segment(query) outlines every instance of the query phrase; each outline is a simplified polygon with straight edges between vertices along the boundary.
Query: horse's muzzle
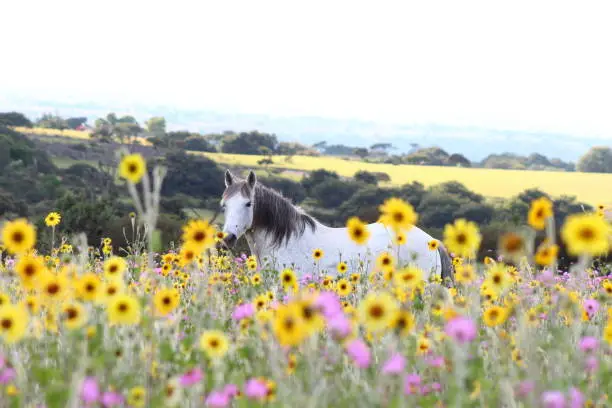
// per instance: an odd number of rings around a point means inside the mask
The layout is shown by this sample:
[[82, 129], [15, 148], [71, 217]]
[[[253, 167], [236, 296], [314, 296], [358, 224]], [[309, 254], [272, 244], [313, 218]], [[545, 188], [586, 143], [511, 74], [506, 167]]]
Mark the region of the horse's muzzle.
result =
[[224, 239], [219, 243], [222, 249], [231, 249], [236, 245], [237, 239], [236, 235], [229, 233], [228, 233]]

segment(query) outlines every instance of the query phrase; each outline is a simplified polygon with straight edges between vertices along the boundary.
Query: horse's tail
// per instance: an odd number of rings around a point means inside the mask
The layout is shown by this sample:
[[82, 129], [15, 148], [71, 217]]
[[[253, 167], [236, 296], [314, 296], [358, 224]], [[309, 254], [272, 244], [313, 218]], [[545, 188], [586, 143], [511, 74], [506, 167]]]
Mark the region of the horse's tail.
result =
[[440, 257], [441, 267], [441, 278], [444, 283], [449, 284], [454, 281], [454, 273], [453, 264], [450, 256], [448, 252], [444, 246], [441, 243], [438, 247], [438, 252]]

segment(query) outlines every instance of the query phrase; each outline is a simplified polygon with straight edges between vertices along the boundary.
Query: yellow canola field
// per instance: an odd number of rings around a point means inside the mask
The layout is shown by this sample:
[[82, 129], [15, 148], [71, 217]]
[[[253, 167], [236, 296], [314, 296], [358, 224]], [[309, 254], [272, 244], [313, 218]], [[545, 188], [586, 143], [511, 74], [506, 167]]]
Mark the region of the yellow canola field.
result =
[[[488, 197], [498, 197], [505, 198], [513, 196], [529, 188], [538, 188], [555, 197], [563, 195], [574, 195], [581, 201], [594, 205], [602, 203], [606, 204], [612, 201], [612, 190], [608, 190], [612, 183], [612, 174], [569, 172], [514, 170], [408, 165], [397, 165], [378, 163], [370, 163], [333, 157], [293, 156], [290, 162], [285, 161], [285, 156], [273, 156], [274, 163], [268, 166], [279, 168], [310, 171], [322, 168], [335, 171], [342, 176], [350, 177], [360, 170], [388, 173], [394, 186], [416, 181], [428, 186], [454, 180], [463, 184], [469, 189]], [[220, 163], [237, 166], [260, 167], [256, 162], [265, 156], [212, 153], [201, 153]]]

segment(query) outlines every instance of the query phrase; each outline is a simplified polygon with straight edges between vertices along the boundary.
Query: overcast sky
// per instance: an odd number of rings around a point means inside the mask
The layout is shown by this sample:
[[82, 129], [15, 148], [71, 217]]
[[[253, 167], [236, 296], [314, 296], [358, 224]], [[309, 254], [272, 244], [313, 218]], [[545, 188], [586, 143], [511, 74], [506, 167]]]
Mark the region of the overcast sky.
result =
[[142, 1], [138, 0], [70, 1], [65, 0], [43, 1], [20, 0], [2, 3], [0, 93], [38, 97], [46, 99], [153, 104], [226, 112], [354, 118], [397, 123], [433, 123], [556, 132], [612, 138], [612, 23], [612, 3], [604, 1], [465, 1], [294, 1]]

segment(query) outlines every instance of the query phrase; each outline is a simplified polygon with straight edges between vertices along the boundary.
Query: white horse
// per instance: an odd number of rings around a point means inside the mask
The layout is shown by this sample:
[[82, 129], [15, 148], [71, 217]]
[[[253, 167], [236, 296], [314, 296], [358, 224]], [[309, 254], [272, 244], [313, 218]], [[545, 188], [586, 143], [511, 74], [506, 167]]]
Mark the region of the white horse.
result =
[[[324, 225], [292, 204], [289, 200], [273, 190], [257, 183], [255, 174], [251, 171], [246, 180], [238, 179], [227, 170], [225, 174], [225, 182], [226, 188], [222, 196], [221, 205], [225, 213], [225, 220], [223, 231], [226, 235], [224, 241], [226, 248], [232, 248], [241, 236], [245, 235], [252, 254], [256, 256], [259, 265], [276, 269], [291, 268], [300, 276], [314, 271], [335, 274], [337, 265], [341, 261], [347, 262], [350, 272], [356, 271], [358, 262], [362, 262], [369, 272], [375, 267], [377, 256], [386, 251], [402, 264], [410, 263], [419, 267], [423, 272], [423, 278], [427, 279], [431, 273], [452, 279], [452, 262], [445, 248], [439, 243], [438, 249], [433, 251], [429, 249], [428, 242], [435, 239], [414, 225], [406, 234], [406, 242], [401, 246], [394, 243], [395, 234], [382, 223], [374, 223], [366, 226], [371, 236], [365, 245], [358, 245], [350, 239], [347, 228], [332, 228]], [[323, 256], [317, 263], [313, 258], [313, 251], [317, 249], [323, 250]]]

